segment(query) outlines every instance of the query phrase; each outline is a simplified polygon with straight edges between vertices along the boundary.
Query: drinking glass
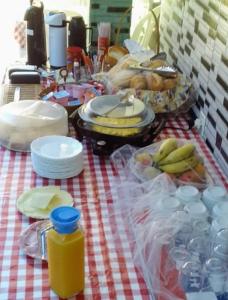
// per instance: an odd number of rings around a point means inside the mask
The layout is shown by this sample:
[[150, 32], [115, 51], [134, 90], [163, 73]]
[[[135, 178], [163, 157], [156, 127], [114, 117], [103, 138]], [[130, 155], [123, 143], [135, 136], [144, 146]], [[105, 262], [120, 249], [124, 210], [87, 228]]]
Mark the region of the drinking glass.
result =
[[183, 265], [180, 270], [179, 279], [181, 286], [184, 290], [184, 291], [189, 293], [194, 292], [199, 292], [201, 289], [203, 285], [203, 280], [202, 267], [197, 262], [193, 261], [189, 261], [184, 264]]
[[208, 259], [205, 264], [204, 275], [204, 289], [210, 289], [217, 295], [215, 296], [224, 294], [227, 277], [227, 270], [225, 266], [224, 267], [224, 263], [221, 259], [214, 257], [209, 259]]
[[175, 263], [177, 271], [178, 270], [180, 270], [183, 265], [192, 258], [188, 250], [183, 246], [177, 246], [179, 247], [174, 247], [170, 249], [169, 253], [171, 260]]

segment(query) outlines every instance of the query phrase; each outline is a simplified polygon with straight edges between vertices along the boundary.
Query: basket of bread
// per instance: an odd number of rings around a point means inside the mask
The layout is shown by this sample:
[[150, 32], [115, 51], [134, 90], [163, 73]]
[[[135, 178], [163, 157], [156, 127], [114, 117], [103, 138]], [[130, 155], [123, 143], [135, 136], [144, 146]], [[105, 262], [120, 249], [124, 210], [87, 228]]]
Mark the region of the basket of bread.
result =
[[113, 46], [109, 48], [107, 55], [104, 58], [104, 63], [108, 63], [111, 68], [109, 71], [105, 73], [104, 79], [107, 91], [111, 94], [120, 90], [124, 90], [147, 103], [151, 104], [152, 108], [155, 113], [174, 113], [186, 112], [191, 107], [195, 100], [195, 92], [190, 80], [189, 80], [172, 66], [168, 64], [166, 54], [163, 52], [151, 57], [145, 55], [133, 54], [129, 54], [123, 47]]

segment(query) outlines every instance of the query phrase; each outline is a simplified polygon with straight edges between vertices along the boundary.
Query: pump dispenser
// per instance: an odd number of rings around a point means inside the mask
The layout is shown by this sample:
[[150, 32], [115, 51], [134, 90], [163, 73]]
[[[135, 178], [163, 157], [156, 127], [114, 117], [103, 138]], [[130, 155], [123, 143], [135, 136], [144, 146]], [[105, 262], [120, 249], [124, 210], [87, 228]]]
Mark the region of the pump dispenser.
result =
[[68, 298], [81, 292], [84, 288], [84, 237], [82, 229], [78, 224], [78, 220], [80, 219], [80, 211], [74, 207], [66, 206], [60, 206], [53, 210], [50, 215], [50, 219], [53, 225], [53, 228], [47, 232], [47, 243], [48, 265], [49, 280], [50, 286], [57, 295], [62, 298]]
[[40, 67], [46, 64], [47, 59], [46, 50], [46, 39], [45, 32], [44, 15], [43, 13], [44, 7], [42, 2], [38, 0], [30, 0], [31, 5], [26, 11], [24, 18], [25, 21], [27, 21], [27, 64], [36, 66]]

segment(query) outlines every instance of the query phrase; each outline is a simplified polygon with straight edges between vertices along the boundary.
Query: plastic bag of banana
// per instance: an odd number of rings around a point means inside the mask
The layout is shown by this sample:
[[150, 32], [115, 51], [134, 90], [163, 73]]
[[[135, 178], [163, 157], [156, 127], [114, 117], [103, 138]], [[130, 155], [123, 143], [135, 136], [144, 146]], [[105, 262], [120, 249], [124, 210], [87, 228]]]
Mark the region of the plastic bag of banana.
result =
[[152, 179], [162, 172], [166, 172], [177, 184], [191, 184], [196, 186], [199, 188], [205, 188], [211, 180], [210, 179], [205, 166], [203, 160], [199, 155], [194, 144], [189, 140], [172, 138], [168, 138], [160, 142], [152, 144], [135, 152], [130, 162], [130, 167], [136, 177], [142, 181]]

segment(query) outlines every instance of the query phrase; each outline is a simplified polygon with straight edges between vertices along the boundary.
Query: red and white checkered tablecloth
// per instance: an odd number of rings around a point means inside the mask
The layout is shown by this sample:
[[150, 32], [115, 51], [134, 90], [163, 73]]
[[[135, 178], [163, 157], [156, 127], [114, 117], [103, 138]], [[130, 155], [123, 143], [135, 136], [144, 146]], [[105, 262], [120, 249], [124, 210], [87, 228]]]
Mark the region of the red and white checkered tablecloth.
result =
[[[112, 186], [115, 180], [114, 171], [108, 159], [93, 155], [91, 146], [88, 141], [84, 141], [84, 172], [77, 177], [65, 180], [52, 180], [41, 178], [33, 172], [31, 162], [30, 154], [10, 151], [0, 147], [0, 300], [19, 299], [59, 299], [50, 289], [48, 283], [47, 263], [25, 256], [23, 252], [19, 247], [19, 235], [30, 224], [36, 220], [27, 218], [16, 210], [16, 199], [22, 192], [34, 187], [54, 184], [71, 193], [75, 201], [75, 205], [82, 211], [82, 225], [85, 231], [86, 241], [85, 245], [86, 251], [85, 259], [86, 285], [83, 295], [75, 297], [75, 299], [116, 299], [120, 300], [145, 299], [150, 298], [146, 285], [142, 276], [135, 268], [129, 242], [126, 231], [117, 229], [118, 220], [113, 211], [112, 199], [113, 193]], [[194, 129], [188, 132], [166, 129], [158, 136], [159, 140], [168, 136], [173, 136], [180, 138], [192, 139], [204, 159], [209, 172], [215, 181], [228, 187], [227, 180], [212, 156], [204, 142]], [[169, 122], [169, 125], [179, 127], [185, 125], [184, 121]]]

